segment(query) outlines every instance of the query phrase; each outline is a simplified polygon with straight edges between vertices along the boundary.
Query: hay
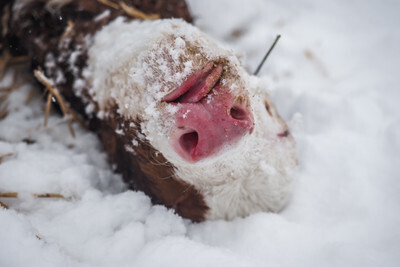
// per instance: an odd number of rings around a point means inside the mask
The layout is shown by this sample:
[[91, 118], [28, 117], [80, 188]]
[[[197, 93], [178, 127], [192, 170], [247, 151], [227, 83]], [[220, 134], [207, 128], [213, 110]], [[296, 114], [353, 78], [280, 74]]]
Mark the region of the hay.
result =
[[122, 8], [123, 11], [128, 15], [134, 18], [145, 20], [152, 20], [159, 19], [161, 15], [157, 14], [146, 14], [132, 6], [129, 6], [122, 1], [120, 1], [117, 3], [110, 0], [97, 0], [97, 1], [114, 9], [118, 9]]
[[[17, 89], [23, 85], [27, 80], [18, 80], [18, 73], [14, 71], [12, 81], [10, 85], [0, 87], [0, 121], [6, 118], [8, 114], [8, 104], [7, 100], [12, 91]], [[10, 66], [25, 63], [28, 61], [28, 57], [12, 57], [8, 51], [4, 51], [0, 59], [0, 81], [2, 81], [8, 71]]]
[[5, 209], [9, 209], [9, 207], [7, 205], [0, 201], [0, 206]]
[[[57, 193], [44, 193], [40, 194], [34, 193], [31, 195], [36, 198], [57, 198], [70, 200], [72, 198], [70, 197], [66, 197], [61, 194]], [[18, 192], [0, 192], [0, 198], [18, 198], [19, 194]]]
[[2, 163], [5, 158], [14, 156], [14, 154], [12, 153], [8, 153], [6, 154], [0, 155], [0, 165]]
[[76, 113], [72, 110], [70, 108], [67, 104], [57, 88], [53, 86], [51, 80], [46, 77], [40, 68], [34, 71], [34, 75], [38, 80], [40, 82], [44, 85], [48, 93], [46, 104], [45, 120], [44, 124], [47, 125], [48, 118], [51, 106], [51, 101], [53, 97], [54, 97], [59, 105], [64, 116], [67, 122], [69, 130], [72, 136], [75, 137], [75, 133], [72, 124], [72, 120], [77, 121], [82, 127], [87, 128], [85, 124]]
[[156, 14], [146, 14], [135, 8], [131, 6], [126, 5], [125, 3], [121, 1], [119, 4], [124, 11], [129, 15], [135, 18], [141, 19], [144, 20], [152, 20], [159, 19], [160, 17], [160, 15]]
[[[61, 199], [70, 200], [73, 198], [69, 197], [64, 197], [63, 195], [56, 193], [46, 193], [38, 194], [34, 193], [31, 195], [35, 198], [56, 198]], [[0, 198], [18, 198], [18, 192], [6, 192], [4, 193], [0, 192]], [[4, 203], [0, 201], [0, 206], [4, 208], [5, 209], [9, 209], [9, 206]]]
[[75, 25], [71, 20], [68, 20], [68, 25], [63, 34], [60, 38], [59, 42], [61, 43], [63, 40], [71, 34], [73, 33]]
[[98, 2], [99, 2], [110, 7], [115, 9], [119, 9], [119, 5], [111, 1], [107, 0], [98, 0]]

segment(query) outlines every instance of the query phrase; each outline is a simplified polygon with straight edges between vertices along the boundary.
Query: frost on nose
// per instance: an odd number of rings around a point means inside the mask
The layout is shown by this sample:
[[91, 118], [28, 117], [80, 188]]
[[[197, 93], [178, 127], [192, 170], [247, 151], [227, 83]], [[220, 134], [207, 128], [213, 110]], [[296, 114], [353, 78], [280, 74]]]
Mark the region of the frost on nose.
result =
[[191, 162], [196, 162], [202, 159], [212, 156], [226, 146], [234, 144], [243, 136], [253, 130], [253, 116], [243, 96], [236, 96], [219, 82], [223, 70], [222, 65], [214, 66], [214, 63], [209, 63], [201, 70], [195, 72], [179, 87], [165, 97], [163, 100], [177, 106], [178, 110], [175, 116], [175, 124], [170, 137], [171, 146], [184, 160]]

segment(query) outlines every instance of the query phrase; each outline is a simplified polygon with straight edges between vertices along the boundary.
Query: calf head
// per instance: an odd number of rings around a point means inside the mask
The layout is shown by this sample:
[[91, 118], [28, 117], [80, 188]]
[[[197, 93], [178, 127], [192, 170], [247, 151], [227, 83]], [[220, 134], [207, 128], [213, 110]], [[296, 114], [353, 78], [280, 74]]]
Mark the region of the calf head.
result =
[[[289, 199], [291, 186], [297, 163], [297, 155], [295, 142], [284, 122], [277, 112], [266, 91], [257, 78], [248, 74], [241, 66], [239, 61], [232, 51], [210, 39], [196, 28], [181, 20], [136, 21], [126, 22], [122, 19], [117, 19], [97, 33], [88, 51], [88, 68], [83, 72], [88, 85], [88, 104], [100, 121], [106, 121], [109, 127], [119, 138], [119, 145], [124, 151], [115, 150], [114, 158], [125, 157], [126, 167], [132, 167], [141, 173], [130, 173], [137, 188], [144, 191], [159, 203], [172, 207], [180, 214], [193, 220], [216, 219], [229, 219], [261, 211], [280, 211]], [[108, 135], [103, 137], [103, 143], [108, 143]]]

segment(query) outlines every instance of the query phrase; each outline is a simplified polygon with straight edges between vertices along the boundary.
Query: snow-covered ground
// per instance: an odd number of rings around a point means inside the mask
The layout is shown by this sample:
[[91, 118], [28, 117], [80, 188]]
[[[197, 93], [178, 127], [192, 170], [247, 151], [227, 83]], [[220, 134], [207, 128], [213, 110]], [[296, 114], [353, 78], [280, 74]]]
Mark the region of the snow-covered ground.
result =
[[[152, 206], [148, 197], [139, 192], [126, 191], [119, 175], [114, 174], [96, 136], [74, 125], [78, 138], [72, 138], [64, 121], [55, 113], [50, 116], [48, 128], [43, 127], [44, 102], [37, 97], [27, 105], [23, 104], [31, 88], [27, 85], [12, 93], [9, 100], [9, 115], [0, 122], [0, 155], [13, 153], [0, 164], [0, 191], [19, 191], [19, 200], [1, 199], [10, 209], [0, 209], [0, 266], [400, 266], [400, 111], [399, 65], [400, 59], [400, 1], [378, 1], [344, 0], [330, 1], [304, 0], [200, 1], [190, 0], [190, 6], [198, 26], [215, 38], [230, 43], [237, 52], [248, 70], [252, 72], [277, 34], [283, 35], [261, 73], [283, 117], [289, 121], [298, 143], [300, 159], [300, 169], [290, 205], [280, 214], [261, 213], [231, 221], [213, 221], [197, 224], [189, 223], [162, 206]], [[30, 193], [60, 193], [73, 199], [34, 199]], [[8, 84], [11, 79], [10, 75], [1, 84]]]

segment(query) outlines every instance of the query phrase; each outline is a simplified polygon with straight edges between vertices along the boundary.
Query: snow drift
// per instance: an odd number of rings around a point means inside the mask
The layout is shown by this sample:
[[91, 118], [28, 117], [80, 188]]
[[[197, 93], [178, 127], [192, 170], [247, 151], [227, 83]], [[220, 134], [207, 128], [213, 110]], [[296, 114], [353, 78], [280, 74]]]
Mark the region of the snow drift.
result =
[[[400, 22], [396, 12], [400, 9], [398, 2], [361, 1], [325, 3], [311, 0], [295, 1], [269, 1], [253, 0], [245, 5], [239, 1], [189, 1], [198, 26], [216, 38], [230, 43], [238, 54], [246, 55], [241, 59], [250, 71], [256, 67], [268, 45], [279, 32], [283, 37], [261, 74], [283, 116], [289, 120], [300, 149], [300, 172], [294, 189], [295, 193], [288, 207], [280, 214], [261, 213], [231, 221], [213, 221], [197, 224], [189, 223], [162, 206], [152, 206], [148, 197], [138, 192], [126, 191], [120, 177], [114, 174], [96, 137], [76, 126], [77, 138], [71, 137], [65, 124], [57, 114], [51, 115], [48, 128], [42, 128], [44, 103], [37, 96], [28, 106], [23, 104], [31, 88], [27, 85], [12, 93], [9, 102], [9, 116], [0, 122], [0, 155], [13, 153], [0, 164], [0, 191], [19, 191], [21, 196], [18, 200], [0, 199], [11, 207], [0, 211], [0, 266], [288, 266], [397, 266], [400, 262], [399, 202], [400, 117], [397, 63], [400, 59], [398, 26]], [[30, 192], [60, 192], [67, 196], [74, 196], [72, 200], [34, 199]], [[10, 83], [10, 75], [2, 84]]]

